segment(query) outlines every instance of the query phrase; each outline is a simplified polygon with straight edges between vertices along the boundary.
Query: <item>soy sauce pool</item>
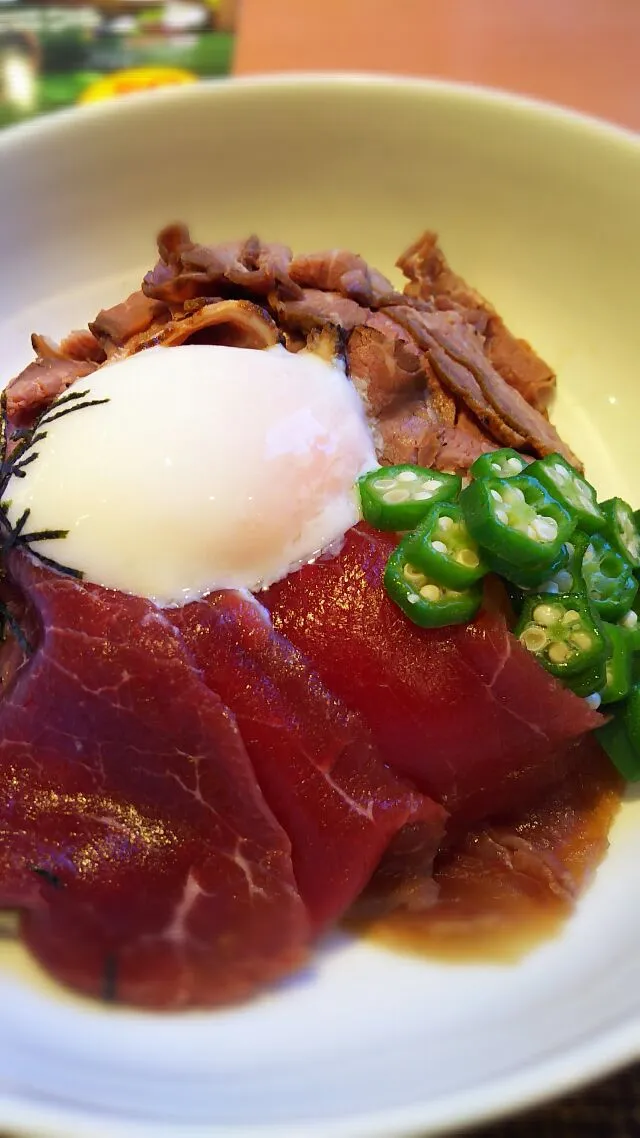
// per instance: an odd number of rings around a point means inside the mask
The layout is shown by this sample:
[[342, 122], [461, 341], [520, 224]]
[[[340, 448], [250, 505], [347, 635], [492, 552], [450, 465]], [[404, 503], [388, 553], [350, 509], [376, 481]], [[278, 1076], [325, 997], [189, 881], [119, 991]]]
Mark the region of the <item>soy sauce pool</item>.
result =
[[[468, 834], [454, 849], [437, 857], [434, 876], [439, 898], [428, 910], [412, 912], [405, 909], [373, 919], [352, 918], [347, 929], [394, 950], [459, 963], [512, 963], [560, 932], [582, 892], [587, 888], [608, 847], [608, 835], [622, 798], [623, 781], [593, 739], [586, 739], [582, 745], [578, 767], [562, 785], [519, 820], [499, 822]], [[369, 896], [375, 898], [373, 882]]]

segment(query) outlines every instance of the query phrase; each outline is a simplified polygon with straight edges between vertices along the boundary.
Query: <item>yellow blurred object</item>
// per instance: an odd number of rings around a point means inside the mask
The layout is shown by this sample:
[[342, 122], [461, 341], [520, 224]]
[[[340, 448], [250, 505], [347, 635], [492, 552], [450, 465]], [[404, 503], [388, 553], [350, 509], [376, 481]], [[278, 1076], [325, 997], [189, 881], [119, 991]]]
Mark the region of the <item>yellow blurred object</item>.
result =
[[90, 84], [77, 100], [81, 104], [93, 103], [166, 86], [178, 86], [196, 82], [198, 78], [194, 73], [183, 69], [167, 67], [143, 67], [120, 71], [108, 76], [103, 77]]

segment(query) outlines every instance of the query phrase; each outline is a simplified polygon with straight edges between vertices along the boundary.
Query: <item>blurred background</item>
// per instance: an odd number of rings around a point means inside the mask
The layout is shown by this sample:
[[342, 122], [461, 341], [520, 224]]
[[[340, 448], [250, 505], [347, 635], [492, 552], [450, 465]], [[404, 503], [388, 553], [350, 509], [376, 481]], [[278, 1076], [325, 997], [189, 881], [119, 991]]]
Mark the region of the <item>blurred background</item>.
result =
[[104, 0], [89, 4], [70, 0], [26, 3], [21, 0], [0, 0], [0, 126], [19, 122], [35, 114], [169, 84], [183, 84], [228, 74], [231, 66], [236, 4], [226, 0]]
[[640, 57], [640, 0], [163, 0], [0, 0], [0, 126], [70, 105], [123, 95], [162, 85], [194, 82], [203, 78], [292, 70], [359, 70], [442, 78], [483, 84], [554, 101], [640, 130], [640, 89], [637, 76]]

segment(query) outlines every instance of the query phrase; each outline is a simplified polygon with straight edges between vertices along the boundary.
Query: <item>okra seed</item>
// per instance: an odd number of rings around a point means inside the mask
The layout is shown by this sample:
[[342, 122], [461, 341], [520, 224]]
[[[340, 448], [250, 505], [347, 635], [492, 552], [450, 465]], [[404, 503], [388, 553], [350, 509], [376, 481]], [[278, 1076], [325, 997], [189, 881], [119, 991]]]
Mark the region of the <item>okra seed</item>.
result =
[[403, 574], [405, 578], [409, 583], [414, 585], [418, 588], [425, 584], [427, 579], [425, 575], [419, 570], [407, 562], [403, 569]]
[[410, 498], [410, 491], [403, 489], [390, 489], [383, 494], [383, 501], [388, 504], [393, 505], [405, 502]]
[[401, 471], [396, 477], [397, 482], [406, 483], [415, 481], [418, 479], [418, 475], [413, 471]]
[[516, 473], [520, 473], [524, 467], [524, 464], [518, 459], [514, 457], [510, 457], [507, 462], [505, 466]]
[[585, 701], [589, 707], [593, 710], [598, 710], [601, 704], [601, 696], [597, 691], [585, 697]]
[[576, 610], [570, 609], [564, 615], [562, 619], [565, 625], [569, 625], [574, 623], [580, 620], [580, 614]]
[[559, 619], [561, 612], [557, 606], [545, 604], [538, 604], [533, 611], [533, 619], [540, 625], [548, 627], [555, 623]]
[[623, 627], [629, 629], [634, 629], [638, 623], [638, 615], [634, 610], [630, 610], [620, 619], [619, 624]]
[[509, 520], [506, 510], [502, 509], [496, 509], [495, 516], [500, 523], [506, 525], [508, 524]]
[[566, 570], [559, 570], [555, 576], [555, 580], [560, 589], [569, 589], [572, 583], [572, 575]]
[[548, 645], [548, 637], [545, 630], [536, 625], [530, 625], [520, 634], [520, 641], [528, 651], [535, 653], [541, 652]]
[[569, 472], [560, 464], [556, 463], [554, 466], [554, 469], [560, 479], [561, 480], [566, 481], [569, 476]]
[[503, 502], [503, 500], [502, 496], [497, 490], [493, 489], [491, 489], [490, 493], [493, 498], [498, 502]]
[[456, 559], [459, 563], [466, 567], [474, 569], [479, 565], [479, 559], [475, 551], [469, 548], [462, 548], [458, 553]]
[[491, 463], [491, 470], [498, 474], [498, 476], [501, 472], [501, 468], [499, 464], [497, 463]]
[[441, 487], [441, 483], [436, 479], [428, 479], [423, 482], [423, 489], [427, 489], [433, 492], [438, 491]]
[[418, 491], [412, 495], [412, 500], [417, 501], [423, 501], [430, 500], [432, 496], [432, 492], [428, 491]]
[[556, 539], [558, 530], [557, 524], [554, 518], [538, 515], [532, 524], [537, 535], [541, 541], [552, 541]]
[[437, 552], [441, 554], [447, 554], [448, 552], [447, 546], [444, 542], [437, 540], [431, 542], [433, 548]]
[[420, 589], [420, 596], [429, 601], [436, 602], [441, 599], [441, 589], [436, 585], [432, 583], [431, 584], [427, 584]]
[[531, 523], [527, 528], [527, 535], [534, 540], [537, 540], [537, 536], [538, 536], [534, 527]]
[[572, 644], [581, 651], [588, 651], [592, 645], [592, 638], [584, 631], [577, 630], [579, 631], [573, 633], [570, 638]]
[[454, 525], [453, 519], [445, 515], [439, 519], [437, 527], [438, 530], [443, 531], [447, 531], [451, 529]]
[[420, 598], [418, 594], [414, 593], [410, 593], [407, 597], [408, 602], [413, 605], [419, 602]]
[[508, 495], [508, 500], [511, 502], [516, 502], [521, 503], [525, 501], [524, 494], [521, 489], [517, 487], [509, 488]]
[[552, 663], [561, 664], [566, 661], [570, 654], [570, 648], [563, 642], [554, 642], [549, 647], [547, 651], [548, 656]]
[[373, 484], [375, 489], [382, 491], [393, 489], [396, 485], [396, 481], [392, 479], [381, 478], [376, 480]]

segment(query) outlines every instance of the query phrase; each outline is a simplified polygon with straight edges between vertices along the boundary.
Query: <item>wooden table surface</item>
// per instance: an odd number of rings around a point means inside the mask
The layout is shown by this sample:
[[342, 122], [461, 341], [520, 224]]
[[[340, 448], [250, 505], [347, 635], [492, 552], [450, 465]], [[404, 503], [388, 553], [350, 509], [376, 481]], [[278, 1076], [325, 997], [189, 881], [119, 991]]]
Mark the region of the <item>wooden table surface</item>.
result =
[[562, 103], [640, 131], [640, 0], [240, 0], [238, 38], [235, 60], [235, 74], [290, 70], [361, 70], [447, 78], [499, 87]]
[[[234, 71], [239, 75], [278, 71], [341, 70], [382, 72], [474, 82], [561, 103], [640, 131], [640, 0], [240, 0]], [[482, 1132], [482, 1138], [640, 1138], [640, 1068], [634, 1069], [551, 1106]]]

